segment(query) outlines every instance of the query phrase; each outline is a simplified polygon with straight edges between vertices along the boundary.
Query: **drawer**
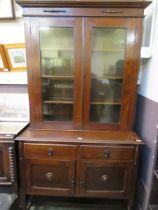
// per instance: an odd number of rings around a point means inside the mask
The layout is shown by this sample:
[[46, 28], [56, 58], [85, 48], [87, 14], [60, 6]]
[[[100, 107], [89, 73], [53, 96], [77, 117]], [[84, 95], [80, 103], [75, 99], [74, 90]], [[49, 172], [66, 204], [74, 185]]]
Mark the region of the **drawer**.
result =
[[24, 158], [37, 158], [52, 159], [50, 158], [57, 159], [76, 159], [76, 146], [72, 145], [65, 145], [47, 144], [37, 144], [25, 143], [24, 146]]
[[80, 155], [81, 159], [95, 159], [118, 160], [134, 160], [135, 154], [135, 148], [131, 146], [121, 146], [123, 147], [117, 146], [81, 146], [80, 149]]

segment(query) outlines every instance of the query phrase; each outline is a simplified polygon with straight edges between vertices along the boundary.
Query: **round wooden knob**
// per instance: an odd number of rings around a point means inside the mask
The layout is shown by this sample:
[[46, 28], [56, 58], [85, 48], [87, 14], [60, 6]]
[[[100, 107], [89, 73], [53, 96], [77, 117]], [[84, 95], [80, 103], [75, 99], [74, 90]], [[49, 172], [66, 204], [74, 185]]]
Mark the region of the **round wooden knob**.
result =
[[48, 156], [53, 156], [53, 151], [55, 151], [51, 148], [48, 148]]
[[104, 175], [101, 176], [101, 181], [105, 183], [108, 182], [109, 178], [109, 176], [104, 174]]
[[54, 173], [48, 172], [50, 173], [46, 173], [45, 178], [46, 176], [46, 179], [50, 181], [54, 179], [55, 175], [55, 173]]
[[104, 158], [107, 159], [110, 157], [110, 151], [106, 150], [104, 150]]

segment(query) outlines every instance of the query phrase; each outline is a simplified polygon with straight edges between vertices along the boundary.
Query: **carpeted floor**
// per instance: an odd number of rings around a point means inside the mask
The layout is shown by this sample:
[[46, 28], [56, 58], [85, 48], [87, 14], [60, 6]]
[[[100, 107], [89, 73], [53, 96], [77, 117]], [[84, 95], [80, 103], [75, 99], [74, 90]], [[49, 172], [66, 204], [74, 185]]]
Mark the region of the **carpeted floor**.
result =
[[57, 202], [39, 203], [35, 202], [35, 204], [34, 202], [30, 208], [30, 210], [125, 210], [127, 209], [123, 207], [121, 203], [117, 202], [113, 202], [106, 204], [107, 203], [102, 204], [98, 203], [98, 204], [93, 202], [92, 204], [73, 203], [55, 203]]

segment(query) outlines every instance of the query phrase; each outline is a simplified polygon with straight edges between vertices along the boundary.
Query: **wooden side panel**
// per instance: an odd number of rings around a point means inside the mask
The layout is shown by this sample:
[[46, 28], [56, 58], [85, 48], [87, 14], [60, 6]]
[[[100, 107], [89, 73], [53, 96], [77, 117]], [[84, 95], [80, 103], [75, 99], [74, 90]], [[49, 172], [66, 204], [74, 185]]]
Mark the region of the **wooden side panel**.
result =
[[6, 143], [0, 143], [0, 185], [10, 185], [12, 184], [11, 177], [10, 163], [9, 154], [9, 147], [10, 145]]

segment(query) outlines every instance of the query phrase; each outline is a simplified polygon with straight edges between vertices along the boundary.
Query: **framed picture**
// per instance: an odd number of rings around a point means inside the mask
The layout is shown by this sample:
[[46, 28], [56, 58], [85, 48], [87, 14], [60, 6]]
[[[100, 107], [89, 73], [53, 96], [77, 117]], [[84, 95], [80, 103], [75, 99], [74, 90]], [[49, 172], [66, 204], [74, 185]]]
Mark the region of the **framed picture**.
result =
[[15, 17], [14, 2], [14, 0], [0, 0], [0, 19], [14, 19]]
[[7, 44], [3, 45], [4, 47], [4, 49], [7, 61], [10, 71], [25, 71], [26, 69], [26, 56], [25, 45], [23, 44]]
[[8, 67], [9, 69], [6, 58], [4, 51], [3, 45], [0, 44], [0, 71], [8, 71]]

